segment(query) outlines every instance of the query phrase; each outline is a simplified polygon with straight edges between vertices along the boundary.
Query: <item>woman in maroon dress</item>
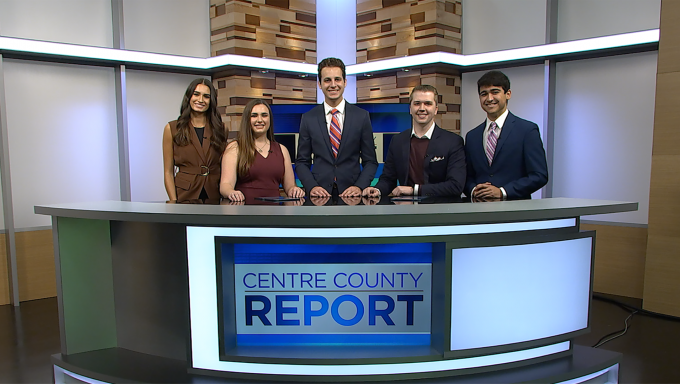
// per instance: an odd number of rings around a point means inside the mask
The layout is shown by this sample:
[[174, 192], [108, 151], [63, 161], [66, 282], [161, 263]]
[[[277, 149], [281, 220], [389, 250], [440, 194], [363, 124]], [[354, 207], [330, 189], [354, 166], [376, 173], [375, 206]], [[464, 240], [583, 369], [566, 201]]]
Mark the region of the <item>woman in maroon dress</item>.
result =
[[261, 99], [251, 100], [245, 107], [237, 139], [228, 145], [223, 155], [220, 188], [221, 195], [232, 201], [251, 201], [257, 197], [272, 197], [279, 196], [279, 185], [283, 185], [284, 190], [288, 197], [299, 198], [304, 197], [304, 191], [296, 185], [289, 153], [285, 146], [281, 145], [274, 140], [273, 125], [270, 106]]

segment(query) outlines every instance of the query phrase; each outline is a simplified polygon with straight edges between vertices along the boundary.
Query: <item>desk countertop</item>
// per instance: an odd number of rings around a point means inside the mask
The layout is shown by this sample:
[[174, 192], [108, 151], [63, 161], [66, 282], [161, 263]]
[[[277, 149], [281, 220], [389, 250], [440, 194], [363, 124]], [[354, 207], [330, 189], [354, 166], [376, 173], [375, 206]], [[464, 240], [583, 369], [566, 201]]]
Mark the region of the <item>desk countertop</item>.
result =
[[624, 212], [637, 210], [639, 203], [567, 198], [550, 198], [546, 199], [481, 203], [459, 203], [437, 204], [353, 206], [250, 206], [183, 204], [114, 201], [73, 203], [36, 206], [34, 213], [61, 217], [121, 221], [176, 223], [191, 225], [273, 227], [352, 227], [459, 225], [556, 219], [589, 215]]

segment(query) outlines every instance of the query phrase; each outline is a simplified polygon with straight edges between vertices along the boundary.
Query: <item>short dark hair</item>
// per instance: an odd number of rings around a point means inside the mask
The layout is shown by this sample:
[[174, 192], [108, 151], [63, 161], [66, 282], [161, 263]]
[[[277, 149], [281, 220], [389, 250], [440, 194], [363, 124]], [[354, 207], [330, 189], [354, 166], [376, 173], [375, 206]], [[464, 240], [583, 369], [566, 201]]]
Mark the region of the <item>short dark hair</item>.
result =
[[478, 87], [478, 94], [482, 86], [498, 86], [502, 88], [505, 94], [510, 90], [510, 80], [503, 72], [494, 70], [486, 73], [479, 79], [477, 83]]
[[438, 101], [438, 93], [437, 89], [433, 86], [425, 84], [421, 84], [414, 87], [409, 96], [409, 105], [413, 100], [413, 96], [415, 92], [432, 92], [434, 95], [435, 102], [437, 105]]
[[326, 58], [319, 62], [318, 67], [318, 82], [322, 82], [321, 72], [323, 68], [332, 67], [337, 67], [341, 69], [342, 73], [343, 80], [346, 80], [346, 74], [345, 65], [341, 59], [330, 57], [331, 58]]

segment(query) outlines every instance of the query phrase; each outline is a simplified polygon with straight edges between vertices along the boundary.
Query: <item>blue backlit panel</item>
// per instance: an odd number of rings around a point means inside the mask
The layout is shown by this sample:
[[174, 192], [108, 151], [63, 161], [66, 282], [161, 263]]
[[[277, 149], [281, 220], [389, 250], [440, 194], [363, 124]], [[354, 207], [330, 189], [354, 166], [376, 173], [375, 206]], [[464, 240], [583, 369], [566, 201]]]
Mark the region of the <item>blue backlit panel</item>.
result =
[[[432, 243], [380, 244], [249, 244], [225, 242], [220, 245], [222, 262], [222, 287], [233, 285], [235, 290], [223, 289], [223, 295], [235, 294], [235, 313], [226, 300], [223, 318], [227, 319], [234, 312], [236, 329], [236, 346], [286, 345], [430, 345], [431, 270]], [[233, 338], [224, 337], [230, 344]]]

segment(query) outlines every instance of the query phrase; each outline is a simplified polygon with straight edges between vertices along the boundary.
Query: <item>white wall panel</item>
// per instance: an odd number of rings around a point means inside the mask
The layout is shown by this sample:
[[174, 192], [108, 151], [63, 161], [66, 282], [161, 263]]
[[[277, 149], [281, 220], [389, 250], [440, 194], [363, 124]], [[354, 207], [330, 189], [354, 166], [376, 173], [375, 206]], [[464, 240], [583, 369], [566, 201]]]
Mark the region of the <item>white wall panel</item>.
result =
[[50, 217], [33, 214], [33, 206], [42, 204], [112, 200], [120, 200], [113, 69], [107, 68], [33, 62], [7, 59], [4, 63], [8, 131], [15, 227], [22, 228], [51, 225]]
[[546, 16], [546, 0], [463, 0], [462, 39], [462, 49], [464, 54], [470, 54], [545, 44]]
[[179, 115], [182, 98], [189, 83], [198, 76], [190, 75], [173, 74], [128, 70], [127, 76], [128, 134], [130, 169], [131, 201], [167, 201], [167, 195], [164, 187], [162, 155], [162, 135], [164, 126], [170, 121], [175, 120]]
[[554, 150], [554, 196], [640, 202], [639, 210], [635, 212], [593, 216], [585, 219], [640, 224], [648, 224], [649, 190], [654, 116], [657, 52], [650, 52], [612, 57], [558, 63], [556, 75], [556, 99]]
[[95, 46], [112, 47], [112, 27], [111, 0], [0, 0], [0, 35], [14, 37]]
[[[512, 94], [507, 106], [510, 112], [524, 119], [534, 122], [538, 125], [543, 138], [543, 110], [544, 74], [543, 65], [534, 65], [529, 66], [501, 69], [510, 79]], [[482, 110], [477, 92], [477, 81], [487, 71], [462, 73], [461, 135], [463, 136], [486, 120], [486, 113]], [[538, 198], [542, 197], [541, 191], [538, 191], [531, 196]]]
[[559, 0], [558, 5], [558, 41], [566, 41], [601, 36], [659, 28], [660, 10], [661, 0]]
[[123, 0], [125, 48], [132, 50], [200, 57], [210, 57], [210, 33], [209, 0]]

